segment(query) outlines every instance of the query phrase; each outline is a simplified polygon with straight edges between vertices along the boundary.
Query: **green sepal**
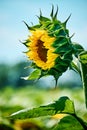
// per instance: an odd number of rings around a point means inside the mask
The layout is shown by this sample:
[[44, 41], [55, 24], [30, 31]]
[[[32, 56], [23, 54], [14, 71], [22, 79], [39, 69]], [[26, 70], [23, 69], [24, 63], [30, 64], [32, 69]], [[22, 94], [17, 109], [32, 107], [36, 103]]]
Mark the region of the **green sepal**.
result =
[[59, 54], [63, 54], [67, 52], [68, 51], [72, 50], [71, 45], [69, 45], [68, 43], [64, 45], [56, 48], [54, 52], [54, 53]]
[[64, 29], [63, 28], [59, 28], [61, 29], [55, 31], [54, 36], [57, 37], [62, 36], [66, 36], [67, 35]]
[[57, 20], [53, 22], [51, 22], [51, 26], [50, 24], [48, 28], [49, 32], [55, 31], [61, 28], [61, 22]]
[[38, 68], [36, 64], [33, 62], [32, 62], [30, 66], [30, 67], [36, 69], [34, 68]]
[[53, 75], [54, 76], [56, 81], [57, 81], [60, 76], [68, 69], [69, 66], [70, 68], [70, 64], [73, 58], [72, 57], [72, 50], [69, 50], [65, 52], [64, 53], [61, 57], [61, 55], [57, 58], [56, 58], [54, 67], [49, 70], [51, 71], [49, 71], [51, 75]]
[[64, 61], [69, 60], [67, 61], [72, 61], [73, 57], [72, 56], [72, 51], [73, 53], [72, 47], [70, 51], [69, 49], [66, 53], [65, 51], [64, 55], [60, 58], [64, 60]]
[[34, 30], [40, 28], [42, 26], [39, 24], [33, 26], [32, 25], [31, 30]]
[[46, 21], [48, 22], [43, 23], [40, 28], [41, 29], [48, 30], [49, 26], [53, 23], [50, 21]]
[[52, 19], [53, 17], [54, 9], [54, 5], [52, 5], [52, 9], [50, 15]]
[[69, 30], [67, 29], [65, 29], [65, 31], [68, 37], [69, 37]]
[[31, 41], [28, 39], [23, 42], [20, 43], [24, 44], [27, 48], [29, 46], [27, 44]]
[[55, 63], [55, 65], [58, 64], [64, 67], [65, 65], [67, 68], [67, 65], [64, 59], [61, 59], [61, 57], [57, 57], [59, 58], [56, 58]]
[[54, 76], [54, 77], [57, 82], [58, 79], [62, 74], [64, 72], [68, 69], [70, 62], [71, 61], [67, 59], [65, 60], [66, 59], [62, 60], [61, 58], [57, 58], [55, 61], [55, 66], [54, 67], [50, 69], [49, 73]]
[[68, 41], [68, 39], [66, 37], [62, 36], [58, 37], [52, 44], [52, 46], [56, 48], [57, 47], [61, 47], [59, 46], [66, 45]]
[[68, 66], [66, 63], [66, 66], [60, 65], [62, 64], [58, 64], [53, 67], [53, 68], [57, 70], [58, 74], [59, 72], [61, 76], [61, 73], [65, 72], [67, 70]]
[[50, 14], [51, 17], [53, 21], [56, 19], [57, 19], [58, 9], [58, 5], [55, 13], [54, 15], [54, 6], [52, 4], [52, 10]]
[[71, 13], [69, 16], [65, 21], [66, 22], [63, 22], [64, 27], [66, 28], [66, 25], [71, 16]]
[[62, 23], [58, 20], [57, 19], [51, 23], [48, 27], [47, 30], [48, 28], [48, 33], [53, 36], [57, 37], [61, 36], [65, 36], [69, 37], [69, 30], [65, 28], [67, 27], [64, 26], [64, 23]]
[[25, 21], [23, 21], [28, 29], [29, 30], [35, 30], [33, 28], [28, 25]]
[[42, 16], [42, 13], [40, 9], [40, 16], [37, 16], [39, 20], [39, 23], [42, 24], [46, 22], [46, 21], [50, 21], [50, 19], [46, 17]]
[[62, 72], [57, 72], [59, 71], [55, 68], [51, 68], [48, 72], [48, 74], [54, 76], [56, 82], [55, 86], [57, 86], [57, 81], [62, 74]]
[[57, 19], [58, 9], [58, 5], [55, 13], [53, 17], [53, 20]]
[[79, 54], [83, 51], [84, 51], [84, 48], [79, 44], [75, 42], [71, 43], [73, 44], [74, 52], [74, 54], [77, 58]]

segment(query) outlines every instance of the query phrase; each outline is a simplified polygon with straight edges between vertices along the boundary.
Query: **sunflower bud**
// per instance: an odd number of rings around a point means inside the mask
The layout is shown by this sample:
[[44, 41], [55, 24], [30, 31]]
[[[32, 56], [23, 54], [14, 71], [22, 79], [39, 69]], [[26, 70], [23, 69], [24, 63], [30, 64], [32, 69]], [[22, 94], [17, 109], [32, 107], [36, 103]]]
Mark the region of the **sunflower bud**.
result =
[[[52, 5], [52, 10], [50, 15], [51, 17], [51, 19], [50, 19], [46, 17], [42, 16], [42, 12], [40, 10], [40, 16], [38, 17], [39, 21], [39, 22], [37, 25], [29, 27], [25, 22], [31, 34], [28, 38], [24, 44], [25, 44], [28, 49], [28, 50], [26, 53], [27, 56], [32, 62], [31, 66], [35, 69], [32, 74], [28, 77], [30, 78], [29, 79], [36, 79], [43, 77], [41, 76], [49, 75], [53, 75], [57, 82], [57, 78], [58, 80], [59, 76], [61, 76], [63, 72], [65, 72], [70, 65], [72, 61], [73, 57], [72, 58], [73, 50], [73, 45], [71, 41], [71, 37], [69, 37], [69, 31], [66, 27], [66, 23], [70, 17], [69, 15], [68, 19], [64, 22], [63, 23], [57, 19], [58, 8], [58, 6], [56, 11], [54, 14], [54, 8]], [[37, 76], [36, 77], [36, 72], [38, 72]], [[34, 77], [32, 78], [31, 78], [30, 77]]]

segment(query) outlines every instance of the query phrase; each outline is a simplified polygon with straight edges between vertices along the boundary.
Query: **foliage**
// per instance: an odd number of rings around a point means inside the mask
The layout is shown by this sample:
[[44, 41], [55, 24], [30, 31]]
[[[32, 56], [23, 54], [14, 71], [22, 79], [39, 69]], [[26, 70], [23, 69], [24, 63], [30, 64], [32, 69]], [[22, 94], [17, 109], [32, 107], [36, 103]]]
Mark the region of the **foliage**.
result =
[[[60, 125], [57, 125], [55, 129], [55, 127], [53, 128], [54, 130], [58, 129], [58, 127], [62, 129], [65, 128], [67, 129], [68, 126], [68, 130], [69, 129], [71, 125], [72, 127], [74, 122], [71, 121], [76, 120], [76, 125], [73, 126], [75, 127], [71, 128], [71, 130], [76, 129], [77, 129], [77, 128], [82, 130], [87, 129], [87, 125], [83, 120], [78, 117], [77, 116], [75, 112], [75, 110], [73, 102], [67, 97], [61, 97], [60, 99], [55, 102], [55, 103], [44, 106], [42, 106], [38, 108], [34, 108], [30, 110], [27, 109], [19, 111], [20, 112], [14, 113], [8, 118], [13, 119], [21, 119], [34, 118], [38, 117], [47, 116], [51, 115], [52, 116], [56, 114], [68, 114], [72, 115], [73, 117], [72, 117], [70, 117], [70, 120], [69, 117], [66, 117], [65, 119], [60, 122]], [[65, 123], [68, 119], [69, 121], [67, 124], [62, 127], [62, 123], [61, 122]], [[73, 119], [73, 118], [74, 117], [75, 119]]]
[[15, 113], [14, 114], [10, 116], [10, 118], [15, 119], [23, 119], [30, 118], [34, 118], [42, 116], [46, 116], [58, 114], [63, 113], [70, 114], [74, 114], [74, 106], [72, 101], [67, 98], [69, 97], [61, 97], [59, 100], [52, 104], [46, 105], [47, 106], [42, 106], [38, 108], [34, 108], [30, 110], [23, 110], [19, 112]]
[[[8, 87], [4, 89], [0, 92], [0, 107], [1, 119], [0, 117], [1, 127], [4, 123], [5, 130], [8, 127], [14, 128], [16, 130], [21, 127], [22, 129], [26, 127], [27, 129], [30, 128], [30, 130], [32, 130], [32, 128], [39, 130], [39, 129], [44, 130], [56, 130], [57, 128], [61, 130], [62, 129], [69, 129], [71, 126], [72, 130], [76, 129], [77, 130], [83, 130], [83, 129], [82, 125], [78, 122], [77, 118], [73, 116], [74, 113], [79, 114], [77, 115], [86, 121], [87, 119], [87, 114], [84, 105], [84, 96], [80, 96], [83, 95], [82, 88], [77, 88], [72, 89], [66, 88], [51, 89], [45, 90], [47, 89], [41, 89], [34, 87], [30, 86], [32, 87], [26, 87], [19, 89], [14, 89], [10, 87]], [[66, 96], [69, 96], [74, 100], [75, 106], [77, 109], [75, 112], [74, 109], [73, 101], [72, 101]], [[65, 92], [66, 97], [61, 97]], [[12, 113], [14, 113], [13, 117], [12, 114]], [[68, 114], [64, 114], [67, 113], [68, 111]], [[40, 106], [40, 107], [37, 106], [41, 105]], [[49, 105], [44, 105], [47, 104]], [[82, 105], [82, 109], [81, 107]], [[86, 112], [86, 116], [85, 114]]]

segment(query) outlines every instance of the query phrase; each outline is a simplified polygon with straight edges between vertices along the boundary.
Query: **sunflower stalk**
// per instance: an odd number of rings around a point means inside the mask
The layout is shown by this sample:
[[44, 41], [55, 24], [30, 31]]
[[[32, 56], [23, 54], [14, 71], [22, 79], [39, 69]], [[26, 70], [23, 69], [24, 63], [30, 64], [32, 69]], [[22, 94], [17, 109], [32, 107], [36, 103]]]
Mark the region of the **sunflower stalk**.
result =
[[81, 63], [82, 75], [82, 80], [84, 89], [85, 97], [86, 109], [87, 107], [87, 66]]
[[81, 73], [83, 86], [85, 97], [85, 101], [86, 107], [87, 109], [87, 51], [83, 51], [79, 56], [80, 61], [81, 65]]

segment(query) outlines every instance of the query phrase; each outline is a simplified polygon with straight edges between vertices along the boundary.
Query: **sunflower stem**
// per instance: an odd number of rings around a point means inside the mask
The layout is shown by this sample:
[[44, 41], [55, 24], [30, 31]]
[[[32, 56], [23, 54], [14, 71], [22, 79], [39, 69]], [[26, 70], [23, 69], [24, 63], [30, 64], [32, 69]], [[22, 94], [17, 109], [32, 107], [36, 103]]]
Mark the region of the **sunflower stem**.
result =
[[85, 101], [86, 107], [87, 109], [87, 65], [86, 65], [82, 63], [81, 64], [81, 70], [82, 80], [84, 91], [85, 97]]

